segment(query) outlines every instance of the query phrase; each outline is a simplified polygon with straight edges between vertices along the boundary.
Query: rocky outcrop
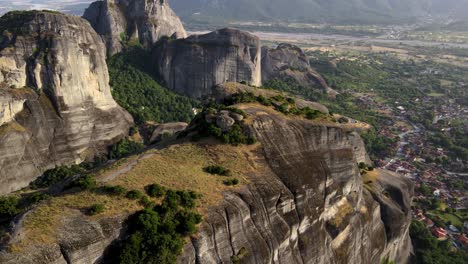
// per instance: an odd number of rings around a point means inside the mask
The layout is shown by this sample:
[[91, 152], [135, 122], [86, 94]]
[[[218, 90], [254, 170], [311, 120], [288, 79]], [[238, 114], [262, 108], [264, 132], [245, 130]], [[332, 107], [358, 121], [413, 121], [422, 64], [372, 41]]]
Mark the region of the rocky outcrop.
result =
[[156, 63], [156, 70], [162, 80], [166, 83], [166, 87], [176, 92], [195, 98], [200, 98], [212, 94], [212, 90], [214, 86], [227, 82], [242, 82], [254, 86], [261, 86], [261, 51], [259, 38], [246, 32], [233, 29], [222, 29], [203, 35], [196, 35], [183, 39], [176, 40], [166, 39], [158, 43], [154, 51]]
[[107, 247], [116, 239], [121, 235], [123, 223], [129, 215], [120, 215], [113, 217], [96, 220], [87, 219], [82, 213], [77, 210], [72, 214], [63, 219], [60, 230], [58, 230], [58, 244], [47, 244], [36, 246], [30, 251], [23, 252], [23, 254], [9, 254], [5, 252], [0, 252], [0, 262], [4, 264], [15, 264], [19, 263], [26, 264], [83, 264], [98, 263]]
[[103, 38], [107, 44], [108, 54], [112, 55], [121, 51], [125, 43], [129, 41], [135, 41], [141, 43], [144, 47], [149, 47], [156, 42], [162, 37], [166, 36], [168, 37], [183, 38], [188, 37], [180, 20], [170, 7], [167, 0], [105, 0], [92, 3], [86, 10], [83, 17], [90, 22], [92, 26]]
[[155, 143], [159, 141], [160, 141], [166, 137], [174, 136], [176, 134], [186, 129], [188, 125], [187, 123], [181, 122], [175, 122], [173, 123], [168, 123], [157, 125], [152, 133], [151, 140], [150, 138], [150, 143]]
[[[391, 186], [391, 196], [385, 196], [382, 189], [377, 188], [366, 190], [363, 186], [362, 180], [356, 165], [358, 157], [353, 152], [354, 146], [350, 141], [350, 133], [338, 127], [315, 125], [307, 121], [286, 120], [275, 115], [267, 114], [264, 110], [247, 107], [246, 112], [256, 115], [252, 125], [253, 132], [262, 144], [265, 157], [271, 169], [270, 175], [252, 178], [249, 186], [238, 192], [226, 193], [224, 202], [218, 207], [210, 211], [199, 232], [185, 248], [183, 256], [179, 258], [179, 263], [230, 263], [234, 258], [244, 263], [380, 263], [383, 258], [395, 259], [400, 263], [406, 263], [409, 257], [408, 228], [410, 221], [409, 204], [412, 194], [411, 183], [393, 174], [391, 179], [381, 181], [383, 188], [388, 191]], [[389, 185], [392, 181], [398, 183]]]
[[86, 21], [80, 18], [49, 12], [10, 12], [0, 19], [0, 32], [2, 33], [0, 49], [0, 194], [4, 194], [26, 186], [44, 171], [58, 165], [75, 164], [106, 151], [107, 146], [114, 143], [126, 134], [133, 121], [129, 114], [117, 105], [110, 92], [108, 71], [105, 60], [105, 48], [103, 42]]
[[307, 55], [298, 46], [283, 43], [274, 48], [262, 47], [262, 81], [265, 82], [277, 79], [285, 81], [293, 81], [307, 89], [314, 89], [318, 92], [325, 92], [333, 96], [337, 94], [327, 83], [322, 76], [313, 69], [309, 63]]
[[[270, 108], [251, 104], [238, 106], [249, 115], [246, 124], [250, 133], [256, 136], [261, 145], [256, 150], [250, 165], [259, 169], [246, 175], [248, 184], [242, 187], [225, 191], [223, 200], [207, 211], [198, 233], [189, 240], [177, 262], [182, 264], [193, 263], [340, 263], [381, 263], [382, 259], [394, 260], [398, 263], [406, 263], [411, 249], [408, 232], [410, 221], [410, 203], [413, 191], [411, 183], [401, 176], [380, 170], [368, 180], [362, 177], [356, 164], [363, 157], [354, 151], [359, 147], [352, 131], [345, 129], [340, 124], [322, 123], [302, 119], [286, 117]], [[0, 263], [11, 263], [19, 259], [23, 263], [63, 263], [63, 258], [69, 263], [92, 263], [98, 259], [111, 240], [123, 233], [122, 220], [125, 216], [99, 218], [100, 220], [86, 218], [78, 212], [64, 218], [56, 243], [32, 247], [22, 253], [0, 253]], [[237, 160], [236, 154], [232, 153], [232, 159]]]

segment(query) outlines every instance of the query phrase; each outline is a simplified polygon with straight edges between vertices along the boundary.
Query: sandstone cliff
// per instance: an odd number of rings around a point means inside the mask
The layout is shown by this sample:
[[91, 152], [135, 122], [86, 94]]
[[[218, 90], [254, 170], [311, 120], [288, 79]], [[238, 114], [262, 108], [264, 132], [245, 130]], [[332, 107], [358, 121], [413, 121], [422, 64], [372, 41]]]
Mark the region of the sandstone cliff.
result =
[[253, 117], [252, 130], [262, 144], [264, 157], [271, 169], [269, 173], [251, 179], [251, 185], [237, 192], [226, 193], [222, 205], [211, 210], [198, 235], [187, 245], [179, 263], [229, 263], [235, 255], [242, 263], [379, 263], [385, 258], [401, 263], [407, 263], [411, 246], [408, 231], [410, 220], [410, 202], [412, 195], [412, 183], [398, 175], [384, 173], [374, 178], [373, 186], [364, 188], [356, 164], [361, 161], [354, 151], [361, 147], [354, 145], [352, 132], [333, 125], [314, 124], [308, 121], [292, 120], [285, 119], [265, 109], [249, 106], [241, 107]]
[[86, 10], [83, 17], [89, 21], [94, 29], [102, 36], [106, 43], [108, 51], [108, 54], [112, 55], [121, 51], [125, 42], [132, 41], [136, 41], [140, 43], [145, 47], [149, 47], [156, 42], [163, 36], [179, 38], [185, 38], [187, 35], [183, 26], [180, 20], [170, 7], [167, 0], [105, 0], [92, 3]]
[[195, 98], [200, 98], [212, 94], [212, 88], [217, 85], [227, 82], [242, 82], [254, 86], [261, 86], [261, 51], [259, 38], [248, 33], [233, 29], [222, 29], [203, 35], [196, 35], [183, 39], [178, 40], [166, 39], [158, 43], [154, 51], [156, 63], [156, 71], [169, 89], [182, 94]]
[[128, 133], [128, 129], [133, 122], [129, 114], [118, 106], [113, 99], [110, 92], [108, 72], [105, 60], [105, 48], [103, 42], [86, 21], [80, 18], [56, 13], [30, 11], [32, 12], [12, 12], [5, 15], [0, 19], [1, 42], [0, 47], [0, 194], [4, 194], [26, 186], [44, 171], [57, 165], [78, 163], [97, 154], [106, 151], [107, 146], [114, 143]]
[[[131, 183], [132, 188], [142, 189], [145, 185], [153, 182], [195, 190], [203, 194], [202, 206], [205, 217], [198, 234], [189, 240], [178, 263], [232, 263], [234, 258], [243, 263], [380, 263], [384, 257], [402, 264], [407, 262], [411, 247], [408, 232], [410, 221], [410, 203], [413, 191], [411, 182], [398, 175], [382, 171], [369, 172], [365, 177], [361, 176], [357, 166], [357, 162], [365, 162], [364, 145], [357, 140], [352, 128], [328, 121], [312, 121], [284, 115], [268, 107], [251, 104], [236, 105], [248, 113], [245, 123], [252, 134], [256, 136], [260, 143], [251, 147], [220, 146], [210, 141], [175, 145], [166, 150], [156, 151], [142, 155], [136, 160], [132, 159], [115, 171], [105, 172], [114, 178], [111, 184]], [[128, 202], [109, 200], [98, 195], [84, 194], [82, 199], [107, 201], [110, 212], [101, 217], [88, 217], [68, 205], [74, 199], [69, 197], [56, 198], [25, 217], [17, 235], [12, 238], [13, 243], [30, 242], [22, 252], [3, 252], [0, 257], [2, 263], [87, 263], [97, 263], [112, 240], [126, 233], [121, 220], [138, 208], [129, 207]], [[213, 162], [223, 162], [242, 180], [242, 187], [231, 189], [223, 187], [217, 178], [203, 174], [202, 167]], [[37, 227], [31, 227], [31, 223], [40, 219], [47, 221], [55, 216], [40, 214], [41, 209], [54, 213], [59, 207], [61, 213], [56, 216], [55, 229], [45, 231]], [[31, 242], [41, 239], [49, 242], [35, 244]], [[169, 169], [171, 176], [159, 171]], [[150, 177], [140, 173], [150, 171]], [[97, 179], [109, 178], [106, 174]], [[41, 238], [32, 238], [31, 233]]]
[[304, 89], [315, 89], [319, 92], [325, 92], [336, 96], [336, 92], [330, 87], [320, 74], [315, 71], [311, 66], [305, 53], [298, 46], [283, 43], [274, 48], [262, 47], [262, 81], [264, 82], [277, 79], [285, 81], [292, 80], [298, 83], [299, 85], [304, 86]]

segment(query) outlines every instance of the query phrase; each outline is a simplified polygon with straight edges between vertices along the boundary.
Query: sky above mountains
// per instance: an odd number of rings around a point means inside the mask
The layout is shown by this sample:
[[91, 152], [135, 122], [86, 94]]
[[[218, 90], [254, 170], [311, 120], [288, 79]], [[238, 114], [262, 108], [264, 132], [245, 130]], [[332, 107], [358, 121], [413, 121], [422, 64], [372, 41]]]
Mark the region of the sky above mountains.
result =
[[[186, 22], [197, 21], [209, 21], [213, 22], [221, 20], [256, 21], [290, 21], [338, 23], [381, 23], [401, 22], [406, 19], [410, 19], [432, 15], [441, 15], [456, 18], [468, 18], [468, 0], [287, 0], [169, 0], [170, 4], [179, 16]], [[81, 15], [86, 7], [95, 0], [0, 0], [0, 14], [12, 10], [35, 9], [52, 9], [74, 14]]]
[[0, 0], [0, 13], [4, 13], [13, 10], [24, 10], [35, 9], [39, 10], [44, 9], [52, 9], [74, 14], [81, 15], [86, 7], [95, 0]]

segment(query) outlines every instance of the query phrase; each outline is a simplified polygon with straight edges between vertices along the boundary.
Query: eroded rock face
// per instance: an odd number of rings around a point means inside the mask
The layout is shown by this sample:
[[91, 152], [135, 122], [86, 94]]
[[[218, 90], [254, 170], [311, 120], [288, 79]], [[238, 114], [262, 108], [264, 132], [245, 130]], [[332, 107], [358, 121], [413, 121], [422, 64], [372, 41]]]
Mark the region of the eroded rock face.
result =
[[110, 92], [108, 71], [105, 60], [105, 48], [103, 42], [86, 21], [81, 18], [48, 12], [14, 12], [4, 15], [0, 20], [0, 30], [2, 37], [0, 52], [0, 194], [4, 194], [25, 187], [45, 170], [59, 165], [74, 164], [106, 151], [107, 146], [114, 143], [127, 134], [133, 121], [129, 114], [117, 105]]
[[157, 125], [152, 134], [150, 141], [150, 143], [155, 143], [163, 139], [167, 136], [172, 136], [184, 130], [188, 127], [188, 124], [183, 122], [176, 122], [172, 123], [168, 123]]
[[[380, 263], [384, 257], [402, 264], [407, 262], [411, 247], [408, 232], [411, 217], [409, 208], [413, 190], [410, 182], [398, 175], [381, 171], [372, 183], [364, 184], [357, 165], [363, 155], [355, 152], [357, 144], [352, 131], [345, 130], [339, 125], [326, 125], [302, 119], [287, 118], [262, 106], [245, 105], [242, 109], [250, 115], [249, 128], [261, 144], [251, 161], [260, 169], [248, 177], [249, 184], [236, 190], [226, 191], [218, 206], [210, 208], [198, 232], [186, 245], [178, 260], [180, 264], [195, 263], [231, 263], [236, 256], [242, 263], [282, 263], [286, 264], [303, 263]], [[64, 217], [56, 244], [36, 245], [21, 253], [0, 253], [0, 263], [11, 263], [20, 259], [24, 264], [40, 263], [63, 263], [64, 258], [70, 263], [92, 263], [98, 259], [112, 239], [125, 236], [122, 221], [125, 216], [95, 220], [84, 217], [77, 211], [76, 215]]]
[[233, 29], [222, 29], [203, 35], [196, 35], [183, 39], [176, 40], [166, 39], [161, 41], [154, 50], [157, 72], [168, 88], [176, 92], [195, 98], [200, 98], [212, 94], [212, 88], [217, 85], [227, 82], [244, 82], [253, 86], [261, 86], [261, 51], [259, 38], [246, 32]]
[[90, 22], [93, 28], [102, 36], [106, 43], [108, 51], [110, 55], [120, 52], [123, 49], [122, 42], [133, 41], [137, 41], [147, 48], [156, 42], [163, 36], [179, 38], [184, 38], [188, 36], [178, 16], [172, 10], [169, 5], [167, 0], [105, 0], [92, 3], [86, 10], [83, 17]]
[[[384, 258], [394, 259], [401, 263], [407, 263], [410, 248], [408, 230], [410, 221], [409, 204], [412, 194], [412, 187], [409, 182], [396, 175], [380, 182], [381, 186], [391, 186], [395, 196], [387, 197], [381, 194], [381, 189], [376, 188], [370, 191], [364, 188], [356, 164], [359, 157], [353, 152], [355, 145], [352, 133], [336, 127], [313, 125], [305, 121], [295, 121], [282, 119], [264, 112], [250, 108], [245, 110], [251, 114], [260, 113], [254, 120], [252, 127], [254, 133], [262, 144], [265, 157], [271, 170], [270, 174], [254, 178], [249, 186], [238, 192], [226, 193], [222, 205], [210, 211], [199, 232], [185, 248], [184, 253], [179, 259], [179, 263], [231, 263], [233, 257], [237, 256], [242, 263], [378, 263]], [[395, 217], [400, 217], [400, 221], [392, 222]], [[389, 185], [393, 180], [398, 183]]]
[[336, 92], [330, 87], [320, 74], [313, 70], [309, 63], [308, 58], [304, 52], [298, 47], [294, 45], [282, 43], [275, 48], [262, 47], [262, 81], [265, 82], [277, 79], [285, 81], [292, 80], [296, 82], [300, 85], [311, 89], [315, 88], [320, 92], [325, 92], [336, 96]]

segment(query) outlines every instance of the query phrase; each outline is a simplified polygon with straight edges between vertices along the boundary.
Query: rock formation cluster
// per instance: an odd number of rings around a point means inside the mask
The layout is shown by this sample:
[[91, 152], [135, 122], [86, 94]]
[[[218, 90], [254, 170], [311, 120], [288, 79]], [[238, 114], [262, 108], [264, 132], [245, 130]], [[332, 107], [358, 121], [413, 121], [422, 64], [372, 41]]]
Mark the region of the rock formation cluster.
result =
[[[84, 16], [91, 24], [81, 18], [43, 11], [12, 12], [0, 18], [0, 187], [0, 195], [26, 186], [45, 170], [60, 165], [75, 164], [106, 152], [106, 148], [126, 136], [133, 121], [129, 114], [115, 103], [110, 93], [105, 44], [109, 55], [121, 51], [125, 42], [134, 40], [149, 48], [158, 41], [153, 49], [156, 71], [170, 90], [195, 98], [203, 98], [209, 95], [222, 98], [239, 90], [267, 95], [273, 91], [255, 89], [264, 81], [279, 78], [291, 78], [306, 85], [320, 86], [324, 92], [332, 92], [325, 82], [311, 67], [304, 53], [295, 46], [281, 45], [274, 49], [261, 48], [259, 39], [251, 34], [232, 29], [224, 29], [187, 38], [181, 22], [168, 6], [167, 0], [107, 0], [91, 4]], [[357, 163], [370, 163], [363, 141], [356, 132], [337, 123], [322, 123], [304, 119], [287, 117], [265, 106], [246, 104], [242, 109], [250, 119], [245, 128], [260, 142], [255, 162], [264, 169], [260, 172], [251, 172], [247, 185], [224, 192], [222, 200], [207, 212], [198, 234], [188, 241], [178, 263], [232, 263], [233, 257], [245, 263], [379, 263], [385, 258], [401, 263], [406, 263], [411, 249], [408, 231], [411, 218], [410, 209], [413, 187], [410, 181], [393, 173], [379, 171], [371, 182], [364, 184]], [[125, 233], [125, 221], [128, 211], [112, 217], [91, 218], [76, 210], [61, 220], [59, 233], [53, 242], [31, 246], [23, 252], [0, 252], [0, 263], [98, 263], [109, 245]], [[244, 119], [244, 115], [225, 110], [204, 120], [226, 131]], [[184, 129], [188, 124], [175, 123], [158, 126], [152, 137], [156, 142], [167, 133], [174, 134]], [[297, 99], [297, 106], [316, 109], [327, 115], [329, 111], [322, 105]], [[22, 234], [20, 224], [15, 235]]]

